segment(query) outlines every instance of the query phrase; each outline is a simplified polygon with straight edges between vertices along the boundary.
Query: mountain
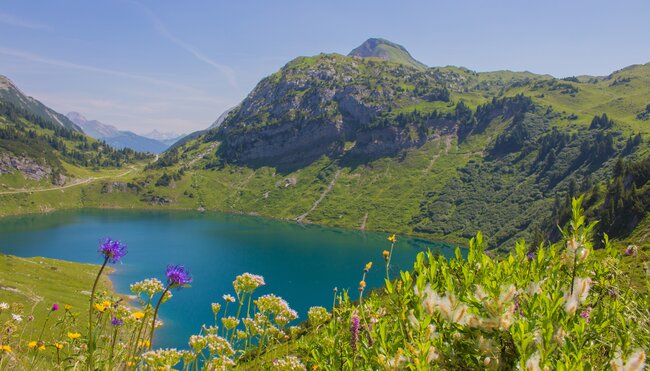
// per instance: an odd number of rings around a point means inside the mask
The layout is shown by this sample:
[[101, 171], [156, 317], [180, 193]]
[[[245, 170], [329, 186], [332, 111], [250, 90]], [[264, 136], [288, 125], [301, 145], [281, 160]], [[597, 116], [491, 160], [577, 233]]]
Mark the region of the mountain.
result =
[[156, 154], [160, 153], [167, 149], [168, 145], [160, 141], [141, 136], [129, 131], [121, 131], [111, 125], [104, 124], [96, 120], [89, 120], [79, 113], [75, 112], [70, 112], [65, 116], [77, 125], [88, 135], [94, 138], [103, 140], [111, 146], [119, 149], [128, 148], [141, 152], [148, 152]]
[[352, 50], [348, 55], [364, 58], [375, 57], [383, 60], [401, 64], [420, 69], [424, 69], [428, 68], [426, 65], [414, 59], [408, 51], [402, 46], [384, 39], [378, 38], [370, 38], [358, 47]]
[[219, 125], [165, 153], [150, 169], [152, 177], [161, 172], [181, 183], [188, 171], [202, 175], [199, 182], [182, 191], [194, 198], [186, 198], [164, 186], [165, 180], [150, 189], [185, 207], [199, 207], [266, 215], [282, 218], [354, 228], [418, 234], [432, 238], [463, 241], [481, 229], [493, 246], [512, 246], [521, 237], [536, 242], [553, 236], [551, 232], [562, 219], [561, 201], [598, 185], [606, 187], [618, 160], [628, 162], [646, 157], [650, 149], [646, 142], [650, 83], [650, 64], [629, 67], [603, 77], [586, 76], [562, 79], [525, 72], [500, 71], [480, 73], [455, 67], [421, 69], [374, 58], [347, 57], [332, 53], [297, 58], [260, 82], [240, 104]]
[[180, 136], [175, 142], [170, 145], [169, 150], [172, 150], [183, 145], [188, 142], [201, 136], [208, 132], [211, 129], [218, 128], [225, 120], [230, 112], [234, 110], [237, 107], [232, 107], [223, 112], [207, 129], [201, 130], [196, 131], [189, 134]]
[[148, 133], [141, 135], [146, 138], [154, 139], [168, 146], [170, 146], [179, 140], [183, 138], [186, 134], [179, 134], [172, 132], [160, 132], [154, 129], [154, 130]]
[[[6, 78], [2, 78], [0, 92], [0, 189], [4, 190], [9, 189], [9, 194], [17, 194], [8, 196], [3, 199], [3, 205], [11, 200], [18, 203], [17, 210], [23, 210], [27, 205], [22, 201], [26, 195], [19, 190], [25, 188], [42, 187], [49, 184], [64, 185], [76, 178], [87, 178], [89, 173], [98, 172], [103, 169], [120, 168], [125, 164], [147, 158], [147, 156], [129, 149], [117, 150], [103, 142], [85, 135], [80, 128], [66, 117], [44, 105], [40, 102], [23, 94], [17, 87]], [[50, 206], [32, 202], [33, 207], [49, 208]]]
[[56, 124], [71, 130], [81, 132], [80, 128], [72, 122], [65, 116], [47, 107], [37, 100], [24, 94], [11, 80], [4, 76], [0, 75], [0, 100], [11, 104], [16, 107], [21, 109], [44, 120], [53, 122]]

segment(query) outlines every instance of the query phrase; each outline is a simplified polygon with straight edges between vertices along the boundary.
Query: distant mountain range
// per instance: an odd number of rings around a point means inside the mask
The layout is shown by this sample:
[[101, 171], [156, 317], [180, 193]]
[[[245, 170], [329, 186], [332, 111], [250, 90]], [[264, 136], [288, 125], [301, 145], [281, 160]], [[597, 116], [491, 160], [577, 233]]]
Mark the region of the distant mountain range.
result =
[[96, 120], [89, 120], [81, 114], [77, 112], [70, 112], [65, 116], [71, 121], [83, 130], [84, 133], [94, 138], [103, 140], [108, 144], [118, 149], [125, 148], [130, 148], [140, 152], [148, 152], [156, 154], [161, 153], [180, 138], [178, 135], [171, 133], [162, 133], [155, 130], [145, 135], [139, 135], [129, 131], [120, 131], [115, 127]]

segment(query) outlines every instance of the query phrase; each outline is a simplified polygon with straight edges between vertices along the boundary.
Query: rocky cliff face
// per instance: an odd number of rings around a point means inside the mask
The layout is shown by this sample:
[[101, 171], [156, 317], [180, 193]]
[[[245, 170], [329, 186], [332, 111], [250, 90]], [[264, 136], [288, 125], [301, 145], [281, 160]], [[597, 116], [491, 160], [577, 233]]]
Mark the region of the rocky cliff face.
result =
[[209, 140], [220, 139], [223, 143], [220, 150], [221, 157], [229, 161], [251, 165], [300, 166], [311, 162], [324, 155], [335, 157], [373, 154], [378, 155], [423, 143], [427, 136], [449, 130], [449, 123], [440, 121], [430, 122], [426, 127], [407, 120], [399, 123], [395, 121], [399, 109], [419, 102], [445, 99], [446, 84], [439, 73], [417, 69], [380, 61], [335, 55], [321, 55], [309, 58], [299, 58], [289, 63], [277, 73], [261, 81], [243, 102], [230, 113], [221, 127], [213, 130], [205, 137]]
[[0, 175], [18, 171], [27, 179], [38, 181], [45, 179], [51, 179], [53, 184], [62, 185], [65, 183], [65, 176], [54, 172], [50, 166], [40, 164], [29, 157], [16, 156], [5, 153], [1, 153], [0, 156]]

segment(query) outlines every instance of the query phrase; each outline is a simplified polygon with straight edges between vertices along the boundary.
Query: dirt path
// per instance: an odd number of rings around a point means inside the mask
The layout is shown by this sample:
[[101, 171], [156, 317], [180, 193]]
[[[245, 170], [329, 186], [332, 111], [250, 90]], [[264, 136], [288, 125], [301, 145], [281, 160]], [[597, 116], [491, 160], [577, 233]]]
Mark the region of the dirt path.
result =
[[36, 189], [22, 189], [7, 191], [0, 192], [0, 195], [11, 194], [29, 193], [42, 192], [61, 190], [81, 185], [86, 184], [99, 180], [110, 178], [120, 178], [126, 176], [136, 169], [132, 166], [129, 170], [121, 174], [114, 176], [111, 175], [107, 176], [97, 177], [92, 177], [84, 179], [80, 179], [70, 184], [62, 186], [46, 188]]
[[360, 227], [360, 230], [363, 231], [366, 229], [366, 225], [368, 217], [368, 212], [366, 212], [362, 221], [362, 223]]
[[334, 177], [330, 183], [327, 188], [314, 203], [310, 209], [305, 213], [299, 216], [295, 219], [298, 222], [303, 222], [304, 220], [308, 215], [310, 213], [318, 207], [318, 206], [333, 188], [341, 172], [340, 168], [335, 174]]

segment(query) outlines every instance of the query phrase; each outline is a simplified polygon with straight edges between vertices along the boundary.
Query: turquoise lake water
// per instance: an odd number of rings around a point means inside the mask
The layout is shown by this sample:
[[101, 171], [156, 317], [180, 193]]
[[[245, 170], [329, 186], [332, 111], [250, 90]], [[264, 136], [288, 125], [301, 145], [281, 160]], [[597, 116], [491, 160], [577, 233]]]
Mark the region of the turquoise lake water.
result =
[[[157, 331], [156, 346], [186, 348], [189, 336], [199, 331], [203, 323], [212, 323], [211, 302], [222, 302], [221, 296], [227, 293], [234, 294], [231, 283], [238, 274], [248, 272], [265, 276], [266, 284], [257, 294], [273, 293], [284, 298], [299, 314], [299, 320], [306, 318], [309, 307], [318, 305], [331, 308], [333, 288], [348, 289], [355, 294], [366, 262], [371, 261], [375, 264], [367, 277], [368, 287], [383, 286], [384, 271], [382, 251], [390, 246], [385, 233], [372, 233], [298, 224], [256, 217], [213, 213], [104, 210], [76, 210], [0, 219], [0, 252], [25, 257], [40, 256], [86, 263], [100, 264], [102, 260], [97, 252], [98, 240], [105, 235], [120, 240], [128, 245], [128, 253], [121, 264], [114, 265], [116, 272], [110, 276], [118, 292], [129, 294], [129, 284], [150, 277], [156, 277], [164, 281], [165, 268], [169, 263], [182, 264], [189, 268], [194, 278], [191, 288], [175, 291], [173, 299], [161, 307], [160, 315], [166, 325]], [[399, 238], [393, 257], [394, 275], [400, 269], [411, 269], [417, 253], [427, 249], [436, 250], [446, 256], [453, 256], [453, 248], [448, 245], [415, 239]]]

